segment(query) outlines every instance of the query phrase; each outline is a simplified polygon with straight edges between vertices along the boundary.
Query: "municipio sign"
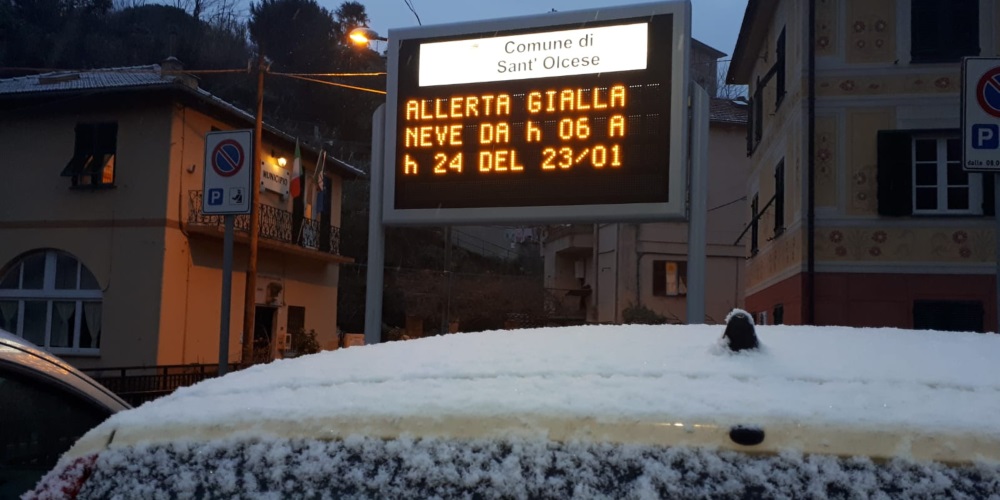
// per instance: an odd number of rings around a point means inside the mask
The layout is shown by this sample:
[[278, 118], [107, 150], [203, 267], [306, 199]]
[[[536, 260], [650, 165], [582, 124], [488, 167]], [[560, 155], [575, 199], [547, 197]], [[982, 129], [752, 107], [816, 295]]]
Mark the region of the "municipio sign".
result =
[[389, 73], [385, 136], [383, 215], [385, 224], [453, 224], [516, 221], [545, 222], [654, 220], [683, 219], [686, 215], [687, 101], [691, 6], [687, 0], [404, 29], [390, 31]]
[[1000, 172], [1000, 58], [967, 58], [963, 60], [962, 71], [963, 80], [961, 102], [961, 122], [963, 149], [963, 166], [966, 171], [979, 172]]
[[206, 214], [228, 215], [249, 214], [251, 206], [252, 148], [252, 130], [237, 130], [210, 132], [206, 134], [205, 145], [206, 152], [202, 207], [202, 212]]

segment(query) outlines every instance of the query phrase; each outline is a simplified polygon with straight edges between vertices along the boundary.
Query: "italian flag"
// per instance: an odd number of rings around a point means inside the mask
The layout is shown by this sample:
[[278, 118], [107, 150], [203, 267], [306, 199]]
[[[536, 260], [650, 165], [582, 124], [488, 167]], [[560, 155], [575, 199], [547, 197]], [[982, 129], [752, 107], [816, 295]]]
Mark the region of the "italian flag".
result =
[[301, 161], [301, 154], [298, 139], [296, 140], [295, 155], [293, 162], [292, 178], [291, 179], [289, 188], [291, 197], [296, 198], [302, 194], [303, 175]]

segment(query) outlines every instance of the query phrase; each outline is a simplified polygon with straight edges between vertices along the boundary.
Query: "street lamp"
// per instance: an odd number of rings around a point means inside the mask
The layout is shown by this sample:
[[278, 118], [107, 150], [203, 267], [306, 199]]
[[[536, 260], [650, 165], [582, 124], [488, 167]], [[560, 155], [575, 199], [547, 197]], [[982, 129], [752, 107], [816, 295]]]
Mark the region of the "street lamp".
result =
[[365, 45], [373, 41], [388, 41], [385, 37], [380, 36], [376, 31], [366, 27], [358, 27], [350, 31], [348, 36], [356, 45]]

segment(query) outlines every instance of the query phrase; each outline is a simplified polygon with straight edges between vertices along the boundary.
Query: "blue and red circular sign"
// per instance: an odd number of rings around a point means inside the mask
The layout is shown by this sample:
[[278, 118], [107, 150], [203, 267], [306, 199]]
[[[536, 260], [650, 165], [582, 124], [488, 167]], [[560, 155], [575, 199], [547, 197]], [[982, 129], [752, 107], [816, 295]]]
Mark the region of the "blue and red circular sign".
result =
[[979, 80], [976, 89], [976, 96], [979, 106], [988, 114], [994, 117], [1000, 118], [1000, 67], [996, 67], [986, 72]]
[[220, 141], [214, 148], [211, 155], [211, 165], [213, 169], [219, 176], [226, 177], [230, 177], [238, 173], [241, 169], [243, 165], [245, 156], [242, 146], [236, 141], [231, 139]]

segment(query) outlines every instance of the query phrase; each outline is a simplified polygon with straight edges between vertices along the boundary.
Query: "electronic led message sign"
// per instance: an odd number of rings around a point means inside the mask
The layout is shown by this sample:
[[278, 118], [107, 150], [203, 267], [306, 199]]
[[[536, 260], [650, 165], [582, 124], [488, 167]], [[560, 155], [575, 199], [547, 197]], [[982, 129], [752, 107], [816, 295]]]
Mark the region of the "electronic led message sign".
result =
[[685, 214], [686, 102], [690, 7], [687, 2], [671, 2], [390, 31], [390, 75], [387, 107], [383, 213], [385, 223], [479, 223], [509, 221], [644, 220], [682, 218]]

